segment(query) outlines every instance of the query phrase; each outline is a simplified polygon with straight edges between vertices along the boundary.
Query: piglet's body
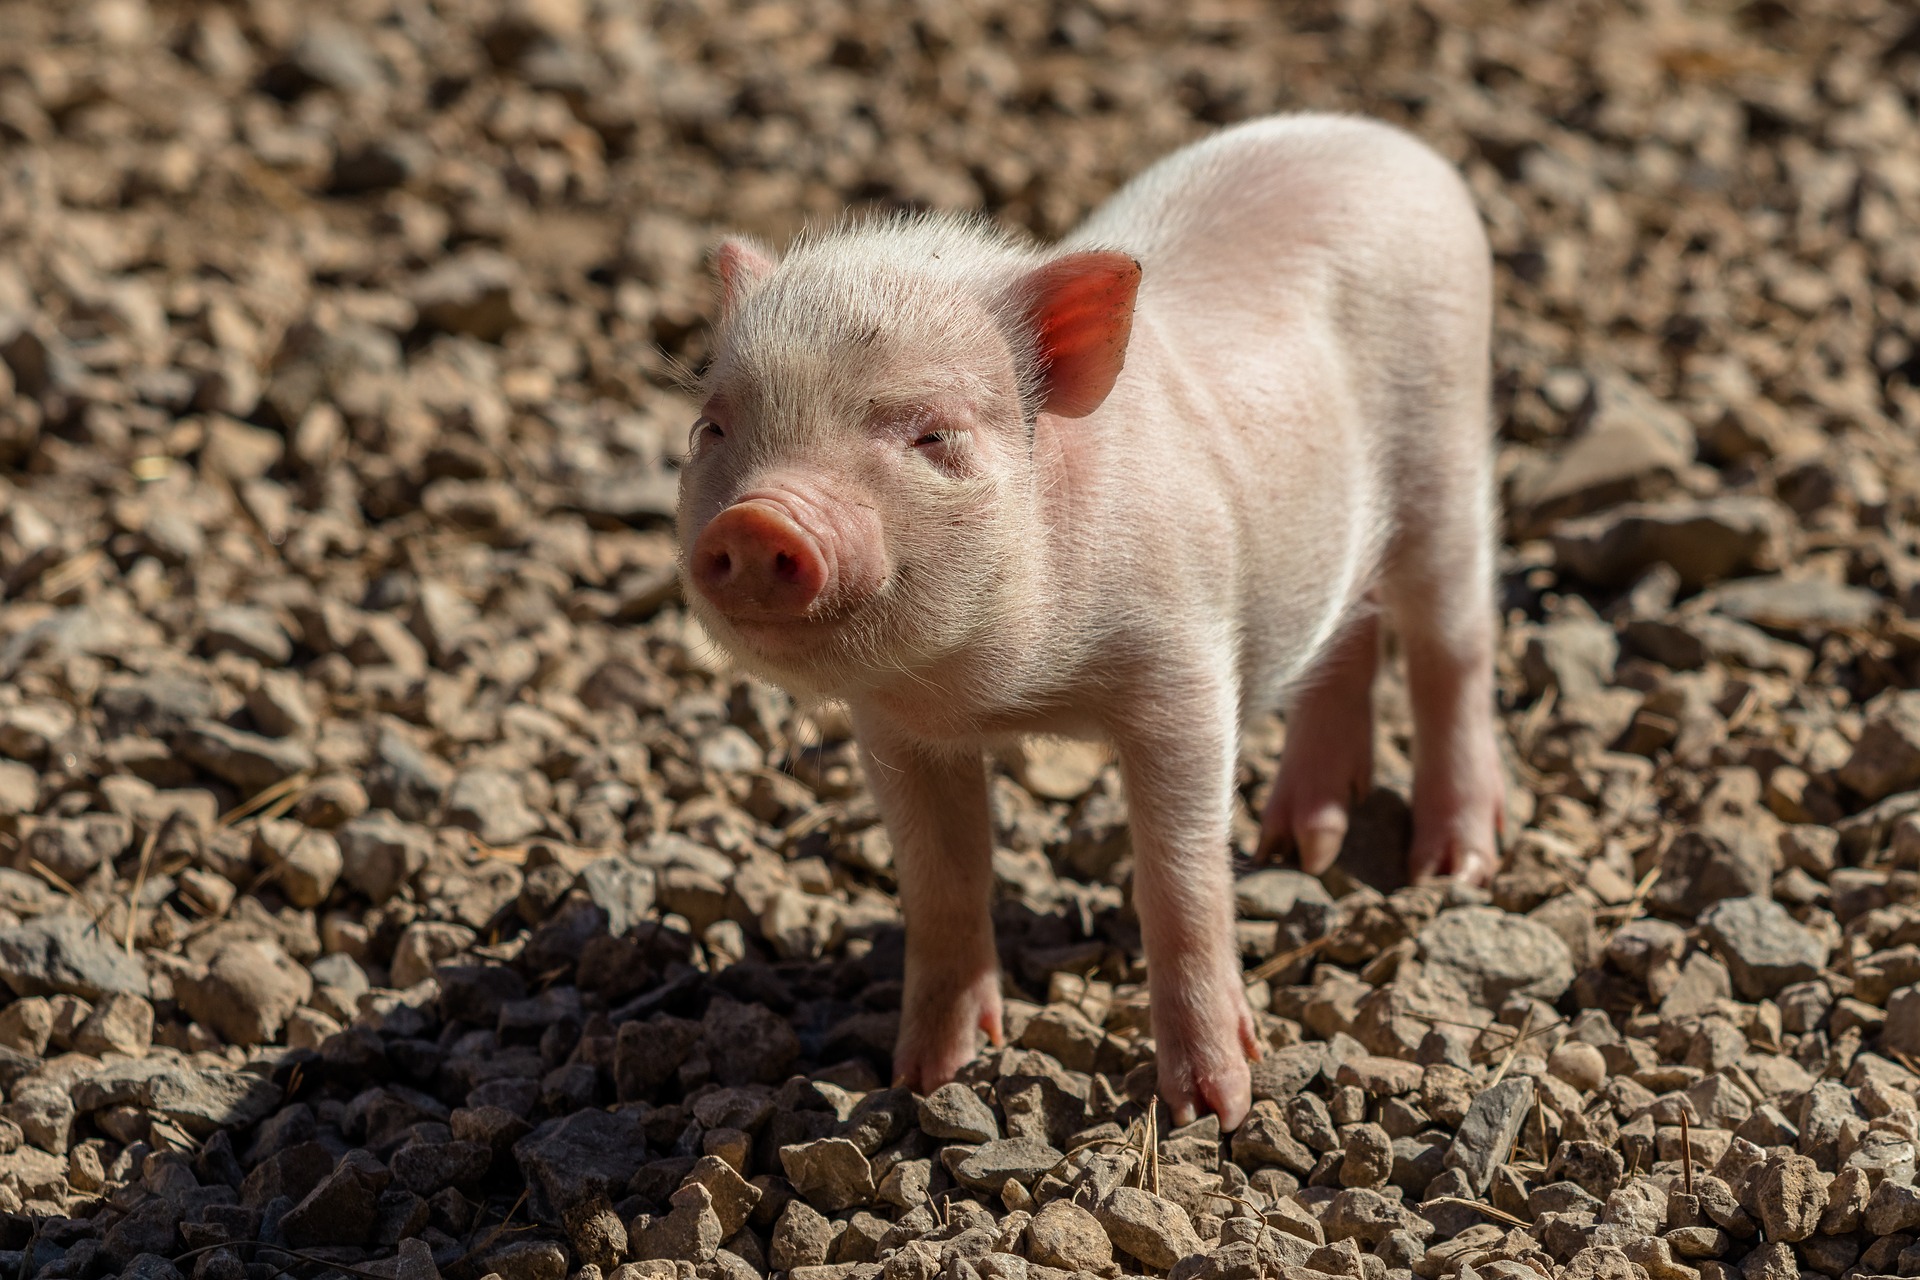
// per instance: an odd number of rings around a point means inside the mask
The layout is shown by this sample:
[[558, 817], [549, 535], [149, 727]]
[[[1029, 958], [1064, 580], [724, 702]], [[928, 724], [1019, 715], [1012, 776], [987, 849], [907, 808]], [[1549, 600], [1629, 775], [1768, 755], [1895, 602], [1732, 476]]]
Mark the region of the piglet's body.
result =
[[1248, 1056], [1257, 1052], [1234, 944], [1228, 828], [1241, 719], [1287, 701], [1288, 741], [1262, 834], [1319, 871], [1337, 855], [1351, 799], [1371, 778], [1371, 689], [1382, 606], [1404, 635], [1416, 724], [1414, 874], [1490, 875], [1501, 786], [1491, 717], [1493, 630], [1488, 404], [1489, 255], [1471, 201], [1449, 166], [1404, 133], [1359, 119], [1305, 116], [1252, 121], [1169, 157], [1134, 181], [1060, 246], [1037, 250], [967, 222], [933, 219], [859, 225], [799, 244], [781, 262], [740, 241], [719, 251], [726, 311], [683, 485], [681, 521], [691, 598], [711, 632], [749, 666], [802, 694], [846, 698], [894, 845], [907, 921], [908, 961], [896, 1074], [923, 1089], [947, 1079], [1001, 1023], [989, 910], [991, 848], [982, 749], [1012, 734], [1101, 736], [1113, 742], [1126, 783], [1162, 1094], [1182, 1120], [1204, 1106], [1235, 1126], [1249, 1106]]

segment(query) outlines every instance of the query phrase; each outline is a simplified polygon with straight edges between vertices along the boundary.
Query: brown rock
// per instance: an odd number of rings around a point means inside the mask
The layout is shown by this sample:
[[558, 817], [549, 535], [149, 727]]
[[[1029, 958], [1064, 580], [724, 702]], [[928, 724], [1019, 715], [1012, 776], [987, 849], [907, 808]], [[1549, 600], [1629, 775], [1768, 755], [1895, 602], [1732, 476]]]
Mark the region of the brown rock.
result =
[[278, 1034], [289, 1013], [305, 1001], [312, 992], [312, 977], [275, 944], [265, 941], [247, 940], [231, 943], [217, 954], [203, 975], [188, 975], [176, 980], [176, 995], [191, 1017], [234, 1044], [247, 1045], [270, 1043]]

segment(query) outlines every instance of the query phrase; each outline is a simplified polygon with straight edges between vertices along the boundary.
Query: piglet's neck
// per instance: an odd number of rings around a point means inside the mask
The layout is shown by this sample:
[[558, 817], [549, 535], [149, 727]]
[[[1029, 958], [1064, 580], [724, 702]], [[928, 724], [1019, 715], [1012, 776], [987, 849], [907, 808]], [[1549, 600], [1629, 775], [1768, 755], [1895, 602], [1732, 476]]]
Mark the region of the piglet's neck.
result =
[[1161, 383], [1166, 364], [1166, 346], [1151, 316], [1137, 313], [1124, 369], [1105, 402], [1084, 417], [1069, 418], [1043, 412], [1036, 416], [1033, 451], [1034, 509], [1045, 550], [1031, 559], [1047, 578], [1044, 587], [1065, 603], [1087, 593], [1098, 596], [1115, 587], [1112, 576], [1126, 558], [1117, 554], [1143, 532], [1127, 512], [1148, 509], [1147, 496], [1128, 487], [1138, 485], [1137, 468], [1129, 465], [1130, 437], [1155, 425], [1136, 421], [1154, 400], [1153, 389]]
[[898, 731], [929, 742], [979, 744], [1026, 732], [1076, 732], [1087, 727], [1077, 715], [1072, 695], [1089, 658], [1083, 619], [1092, 546], [1088, 536], [1101, 485], [1088, 469], [1099, 461], [1080, 446], [1091, 419], [1066, 419], [1042, 412], [1033, 427], [1031, 484], [1007, 497], [1001, 528], [1006, 554], [995, 567], [992, 593], [963, 642], [910, 669], [874, 673], [875, 679], [852, 696], [858, 712], [885, 718]]

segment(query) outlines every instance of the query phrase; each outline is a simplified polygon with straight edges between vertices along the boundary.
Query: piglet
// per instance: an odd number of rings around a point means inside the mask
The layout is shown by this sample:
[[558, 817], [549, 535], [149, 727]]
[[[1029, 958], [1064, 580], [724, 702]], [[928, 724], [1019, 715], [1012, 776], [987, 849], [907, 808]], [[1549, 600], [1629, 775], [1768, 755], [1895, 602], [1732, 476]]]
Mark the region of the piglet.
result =
[[1249, 1058], [1260, 1052], [1236, 951], [1228, 842], [1241, 720], [1285, 704], [1288, 735], [1263, 822], [1263, 852], [1289, 847], [1316, 874], [1337, 857], [1353, 798], [1371, 784], [1371, 690], [1383, 612], [1403, 637], [1416, 733], [1412, 875], [1487, 880], [1494, 864], [1502, 781], [1493, 723], [1493, 511], [1489, 434], [1490, 255], [1471, 199], [1448, 164], [1402, 131], [1356, 118], [1299, 114], [1232, 127], [1156, 163], [1056, 247], [1038, 248], [973, 219], [937, 215], [855, 222], [796, 243], [782, 258], [739, 238], [716, 250], [722, 313], [679, 488], [685, 595], [708, 632], [745, 666], [807, 699], [844, 699], [895, 854], [908, 943], [896, 1078], [922, 1091], [948, 1080], [976, 1051], [976, 1032], [1001, 1041], [1001, 992], [989, 911], [993, 875], [984, 749], [1024, 734], [1104, 738], [1114, 746], [1129, 802], [1136, 905], [1147, 958], [1160, 1094], [1179, 1123], [1208, 1108], [1233, 1128], [1250, 1108]]

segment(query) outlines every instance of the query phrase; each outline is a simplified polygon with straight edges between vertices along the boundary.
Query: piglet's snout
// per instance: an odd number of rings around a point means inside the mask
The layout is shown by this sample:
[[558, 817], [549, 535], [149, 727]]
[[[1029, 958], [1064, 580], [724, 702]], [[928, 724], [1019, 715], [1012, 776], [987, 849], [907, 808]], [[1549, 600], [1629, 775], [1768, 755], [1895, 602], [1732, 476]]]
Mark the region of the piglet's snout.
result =
[[834, 564], [828, 549], [779, 505], [765, 499], [749, 499], [732, 504], [715, 517], [698, 536], [692, 555], [692, 576], [698, 588], [721, 613], [765, 619], [800, 618], [834, 586]]

